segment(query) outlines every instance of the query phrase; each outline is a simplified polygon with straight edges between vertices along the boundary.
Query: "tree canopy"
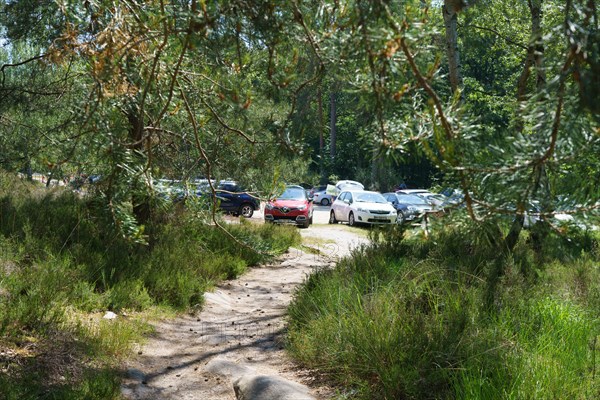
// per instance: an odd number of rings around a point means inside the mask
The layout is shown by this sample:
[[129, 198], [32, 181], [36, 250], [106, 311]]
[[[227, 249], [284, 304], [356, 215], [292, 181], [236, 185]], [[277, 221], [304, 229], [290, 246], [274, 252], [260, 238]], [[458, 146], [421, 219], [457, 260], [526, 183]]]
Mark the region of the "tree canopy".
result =
[[97, 194], [114, 210], [128, 203], [140, 224], [151, 214], [154, 179], [233, 178], [267, 191], [279, 180], [300, 182], [326, 180], [329, 175], [358, 179], [381, 191], [404, 180], [417, 185], [449, 185], [464, 192], [468, 217], [478, 223], [517, 215], [512, 233], [517, 235], [529, 202], [541, 203], [541, 215], [550, 217], [555, 209], [598, 215], [600, 52], [597, 9], [595, 0], [451, 1], [268, 1], [233, 0], [188, 2], [156, 0], [139, 3], [127, 0], [41, 1], [4, 0], [0, 6], [0, 163], [5, 170], [50, 172], [54, 175], [81, 173], [102, 175], [104, 181]]

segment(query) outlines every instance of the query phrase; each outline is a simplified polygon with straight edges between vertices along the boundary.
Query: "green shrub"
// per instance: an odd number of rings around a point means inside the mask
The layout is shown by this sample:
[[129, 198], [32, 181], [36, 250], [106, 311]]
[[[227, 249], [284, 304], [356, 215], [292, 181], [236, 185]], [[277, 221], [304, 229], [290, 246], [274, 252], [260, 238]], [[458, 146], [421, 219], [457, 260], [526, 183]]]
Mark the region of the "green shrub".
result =
[[[55, 288], [57, 297], [67, 298], [73, 305], [87, 311], [110, 308], [115, 310], [124, 309], [142, 310], [154, 304], [170, 305], [179, 308], [201, 304], [204, 291], [222, 279], [232, 279], [244, 272], [247, 267], [263, 262], [300, 241], [297, 230], [286, 227], [253, 224], [245, 221], [238, 225], [223, 224], [225, 230], [208, 224], [205, 218], [198, 218], [196, 213], [178, 209], [164, 209], [155, 215], [155, 220], [146, 230], [154, 235], [149, 247], [125, 239], [115, 227], [109, 209], [96, 198], [81, 198], [67, 190], [39, 188], [7, 175], [0, 175], [0, 187], [7, 189], [0, 197], [0, 231], [3, 238], [12, 238], [11, 246], [17, 247], [15, 257], [40, 266], [58, 255], [66, 264], [64, 270], [70, 281], [67, 287]], [[25, 305], [10, 312], [14, 317], [18, 309], [25, 318]], [[23, 276], [15, 279], [22, 284]]]
[[[147, 327], [135, 321], [134, 317], [92, 322], [84, 313], [112, 310], [144, 311], [156, 305], [178, 310], [202, 305], [204, 292], [220, 281], [237, 277], [249, 267], [265, 261], [301, 241], [297, 229], [245, 223], [237, 225], [223, 224], [225, 230], [212, 225], [192, 212], [180, 208], [158, 210], [144, 232], [152, 234], [146, 246], [125, 238], [116, 227], [109, 208], [96, 197], [81, 198], [65, 190], [40, 188], [19, 179], [0, 173], [0, 347], [11, 346], [18, 348], [29, 341], [36, 343], [33, 348], [54, 342], [53, 337], [70, 338], [67, 349], [77, 349], [73, 356], [85, 360], [77, 369], [81, 374], [70, 376], [63, 382], [49, 382], [48, 372], [38, 360], [43, 354], [29, 354], [6, 376], [0, 373], [0, 397], [10, 399], [33, 398], [77, 399], [82, 398], [119, 398], [119, 374], [117, 362], [125, 355], [133, 342], [139, 342]], [[63, 351], [58, 351], [57, 360], [62, 360]]]
[[101, 311], [107, 308], [107, 304], [106, 293], [101, 293], [96, 290], [94, 284], [84, 280], [76, 281], [68, 295], [68, 303], [75, 308], [84, 312], [96, 312]]
[[78, 400], [82, 399], [97, 400], [120, 399], [120, 391], [121, 377], [118, 372], [107, 368], [101, 369], [91, 369], [84, 371], [83, 376], [75, 385], [69, 383], [55, 384], [44, 383], [47, 377], [43, 375], [37, 374], [17, 378], [0, 375], [0, 393], [3, 399], [10, 400], [40, 399], [59, 400]]
[[128, 309], [139, 311], [149, 308], [153, 304], [153, 300], [150, 296], [144, 284], [139, 280], [125, 280], [111, 287], [107, 294], [108, 308], [113, 310]]
[[[513, 253], [507, 256], [500, 252], [484, 226], [467, 229], [449, 229], [434, 235], [427, 241], [417, 238], [406, 239], [402, 231], [392, 231], [338, 263], [336, 269], [318, 272], [308, 279], [289, 308], [289, 348], [294, 357], [308, 366], [324, 372], [360, 398], [468, 399], [523, 398], [595, 398], [600, 388], [600, 381], [595, 374], [596, 338], [600, 332], [598, 301], [600, 274], [596, 257], [576, 251], [557, 252], [550, 263], [538, 265], [525, 236]], [[495, 285], [490, 286], [488, 278], [496, 273], [499, 264], [502, 271]]]
[[69, 288], [72, 283], [73, 275], [69, 270], [67, 261], [63, 259], [51, 259], [42, 264], [18, 265], [14, 271], [4, 275], [2, 280], [3, 298], [0, 304], [0, 335], [16, 335], [30, 331], [44, 331], [50, 326], [59, 324], [63, 320], [64, 310], [66, 303], [65, 291]]

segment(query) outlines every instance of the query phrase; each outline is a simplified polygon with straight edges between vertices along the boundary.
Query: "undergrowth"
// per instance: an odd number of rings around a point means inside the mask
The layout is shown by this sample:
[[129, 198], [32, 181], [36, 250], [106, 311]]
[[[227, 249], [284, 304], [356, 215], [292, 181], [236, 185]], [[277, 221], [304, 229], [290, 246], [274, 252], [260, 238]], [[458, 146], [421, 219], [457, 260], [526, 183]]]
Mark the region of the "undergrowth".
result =
[[[40, 188], [16, 178], [0, 174], [0, 351], [0, 398], [118, 398], [119, 377], [114, 362], [125, 355], [131, 343], [148, 329], [143, 319], [157, 310], [184, 310], [202, 307], [204, 293], [220, 281], [237, 277], [249, 267], [265, 261], [300, 242], [297, 230], [284, 227], [243, 222], [239, 224], [223, 224], [225, 231], [206, 222], [207, 218], [191, 210], [163, 209], [144, 230], [152, 235], [146, 245], [124, 238], [113, 222], [109, 209], [92, 197], [81, 197], [66, 190]], [[60, 360], [66, 348], [71, 359], [83, 360], [77, 371], [52, 373], [53, 368], [44, 368], [42, 360], [53, 354]], [[129, 315], [127, 319], [106, 322], [100, 317], [108, 310]], [[65, 338], [65, 345], [59, 349], [47, 345], [58, 337]]]
[[572, 234], [570, 242], [559, 236], [547, 238], [548, 251], [542, 260], [531, 251], [526, 232], [513, 253], [507, 254], [497, 248], [488, 227], [482, 226], [437, 229], [428, 239], [416, 236], [409, 239], [404, 231], [396, 229], [374, 238], [373, 244], [355, 251], [352, 257], [341, 260], [334, 270], [325, 270], [312, 275], [299, 291], [289, 310], [288, 348], [296, 359], [338, 383], [345, 398], [418, 399], [540, 399], [563, 398], [594, 399], [600, 395], [600, 380], [597, 375], [600, 326], [600, 274], [597, 236], [584, 232]]

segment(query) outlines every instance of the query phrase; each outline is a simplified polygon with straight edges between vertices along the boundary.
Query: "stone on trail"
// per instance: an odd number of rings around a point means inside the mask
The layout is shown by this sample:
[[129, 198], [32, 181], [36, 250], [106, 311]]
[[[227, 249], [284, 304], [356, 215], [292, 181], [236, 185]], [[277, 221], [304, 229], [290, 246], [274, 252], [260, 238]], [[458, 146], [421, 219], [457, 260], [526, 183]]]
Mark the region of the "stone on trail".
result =
[[251, 370], [247, 367], [230, 361], [218, 358], [215, 358], [206, 365], [205, 370], [214, 374], [234, 378], [236, 378], [246, 374], [249, 374]]
[[309, 390], [306, 386], [274, 376], [256, 375], [243, 375], [233, 381], [233, 385], [237, 400], [315, 400], [315, 398], [309, 394]]
[[111, 311], [107, 311], [103, 317], [104, 319], [108, 319], [111, 320], [117, 318], [117, 314]]

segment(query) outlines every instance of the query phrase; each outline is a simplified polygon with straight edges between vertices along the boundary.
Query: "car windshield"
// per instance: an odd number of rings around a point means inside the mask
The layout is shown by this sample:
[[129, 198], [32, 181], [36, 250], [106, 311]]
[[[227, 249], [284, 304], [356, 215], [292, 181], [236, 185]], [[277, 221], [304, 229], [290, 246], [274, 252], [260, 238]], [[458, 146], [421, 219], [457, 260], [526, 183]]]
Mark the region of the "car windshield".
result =
[[398, 199], [401, 203], [410, 204], [424, 205], [428, 205], [427, 201], [420, 197], [416, 195], [407, 194], [407, 195], [402, 194], [398, 194]]
[[304, 189], [300, 188], [289, 188], [289, 187], [285, 189], [285, 190], [281, 195], [277, 197], [277, 199], [282, 200], [306, 200], [306, 195]]
[[380, 194], [379, 193], [371, 192], [358, 192], [354, 194], [355, 200], [358, 202], [362, 202], [383, 203], [387, 203], [386, 199]]

